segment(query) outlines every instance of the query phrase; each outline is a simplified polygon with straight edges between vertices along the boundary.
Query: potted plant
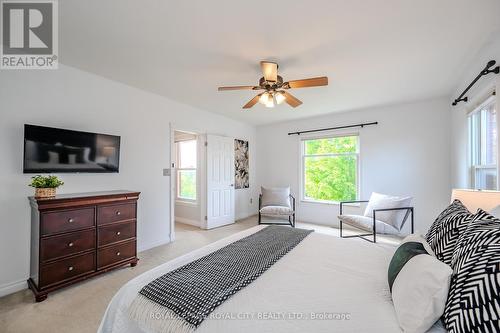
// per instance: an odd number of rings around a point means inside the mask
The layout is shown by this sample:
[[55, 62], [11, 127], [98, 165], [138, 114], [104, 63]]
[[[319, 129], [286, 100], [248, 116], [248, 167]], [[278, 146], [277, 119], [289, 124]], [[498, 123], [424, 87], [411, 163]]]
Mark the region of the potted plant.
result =
[[54, 197], [56, 194], [56, 188], [63, 185], [65, 183], [56, 176], [46, 176], [39, 175], [32, 177], [32, 182], [28, 185], [35, 188], [35, 197], [39, 198]]

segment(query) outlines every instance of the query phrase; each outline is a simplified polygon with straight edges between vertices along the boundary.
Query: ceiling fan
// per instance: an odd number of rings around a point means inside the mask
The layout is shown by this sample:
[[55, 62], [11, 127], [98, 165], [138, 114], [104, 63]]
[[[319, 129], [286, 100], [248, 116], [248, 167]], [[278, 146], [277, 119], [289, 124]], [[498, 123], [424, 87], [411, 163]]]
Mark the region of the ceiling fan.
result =
[[273, 107], [278, 104], [285, 102], [294, 108], [302, 104], [302, 102], [285, 90], [299, 88], [322, 86], [328, 85], [328, 78], [324, 76], [306, 79], [287, 81], [285, 82], [282, 77], [278, 75], [278, 64], [273, 62], [261, 61], [260, 63], [263, 74], [263, 77], [261, 77], [257, 86], [233, 86], [219, 87], [217, 91], [240, 90], [266, 90], [263, 92], [258, 94], [242, 107], [244, 110], [252, 107], [259, 102], [263, 104], [267, 107]]

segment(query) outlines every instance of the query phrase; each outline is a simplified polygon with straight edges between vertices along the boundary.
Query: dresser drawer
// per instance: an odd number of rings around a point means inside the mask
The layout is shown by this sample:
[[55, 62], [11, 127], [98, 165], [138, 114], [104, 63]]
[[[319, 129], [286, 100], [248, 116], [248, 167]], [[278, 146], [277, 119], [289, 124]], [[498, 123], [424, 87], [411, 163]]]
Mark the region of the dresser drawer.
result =
[[122, 241], [136, 237], [136, 223], [134, 220], [133, 222], [113, 224], [110, 225], [100, 226], [98, 230], [98, 246], [108, 245], [117, 242]]
[[53, 263], [42, 265], [40, 271], [39, 287], [42, 288], [90, 273], [95, 272], [95, 255], [93, 252], [88, 254], [79, 255]]
[[97, 224], [100, 225], [107, 224], [120, 221], [128, 220], [136, 218], [136, 203], [128, 203], [126, 204], [122, 204], [107, 206], [98, 207], [97, 220]]
[[46, 235], [63, 232], [82, 229], [94, 226], [94, 218], [95, 212], [94, 208], [85, 208], [83, 209], [79, 209], [62, 211], [48, 212], [42, 213], [41, 218], [41, 231], [42, 235]]
[[98, 250], [97, 261], [97, 268], [98, 270], [119, 262], [136, 257], [136, 240], [128, 242], [122, 243], [101, 249]]
[[40, 245], [40, 257], [42, 262], [75, 254], [85, 251], [95, 249], [95, 230], [87, 230], [85, 231], [80, 231], [62, 235], [42, 239]]

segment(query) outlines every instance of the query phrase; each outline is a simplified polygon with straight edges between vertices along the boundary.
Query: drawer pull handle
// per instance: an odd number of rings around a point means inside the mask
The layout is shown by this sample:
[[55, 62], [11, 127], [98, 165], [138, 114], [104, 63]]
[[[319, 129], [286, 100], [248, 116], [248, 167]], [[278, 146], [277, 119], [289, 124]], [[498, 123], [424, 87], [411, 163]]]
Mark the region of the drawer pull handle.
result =
[[117, 252], [116, 255], [119, 256], [122, 254], [119, 252]]
[[72, 242], [71, 241], [68, 245], [68, 247], [73, 247], [74, 243]]
[[74, 221], [74, 219], [73, 218], [69, 218], [68, 221], [69, 223], [73, 223]]
[[118, 211], [117, 210], [116, 215], [120, 216], [118, 215], [121, 215], [121, 213], [122, 212]]
[[74, 267], [73, 266], [69, 266], [68, 269], [68, 271], [73, 271]]
[[121, 232], [119, 231], [117, 232], [116, 233], [117, 236], [121, 235]]

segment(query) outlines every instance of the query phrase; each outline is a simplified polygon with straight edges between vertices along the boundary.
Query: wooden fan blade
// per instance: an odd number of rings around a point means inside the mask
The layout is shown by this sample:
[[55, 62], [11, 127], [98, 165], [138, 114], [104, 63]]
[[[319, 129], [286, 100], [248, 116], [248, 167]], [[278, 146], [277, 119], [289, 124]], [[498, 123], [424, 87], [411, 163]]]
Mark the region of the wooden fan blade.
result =
[[226, 86], [224, 87], [218, 87], [218, 91], [222, 91], [237, 90], [256, 90], [261, 89], [261, 87], [255, 86]]
[[243, 107], [243, 109], [247, 109], [252, 107], [259, 101], [260, 97], [263, 94], [259, 94], [257, 95], [253, 98], [246, 104]]
[[328, 78], [326, 77], [315, 77], [317, 78], [312, 78], [299, 80], [295, 80], [287, 82], [283, 85], [288, 89], [293, 88], [303, 88], [307, 87], [324, 86], [328, 85]]
[[287, 92], [283, 91], [282, 93], [283, 93], [286, 99], [285, 98], [286, 103], [295, 108], [302, 104], [302, 101], [301, 101], [295, 97], [291, 94]]
[[261, 61], [261, 67], [263, 74], [265, 80], [269, 82], [277, 82], [277, 76], [278, 64], [273, 62], [271, 62]]

